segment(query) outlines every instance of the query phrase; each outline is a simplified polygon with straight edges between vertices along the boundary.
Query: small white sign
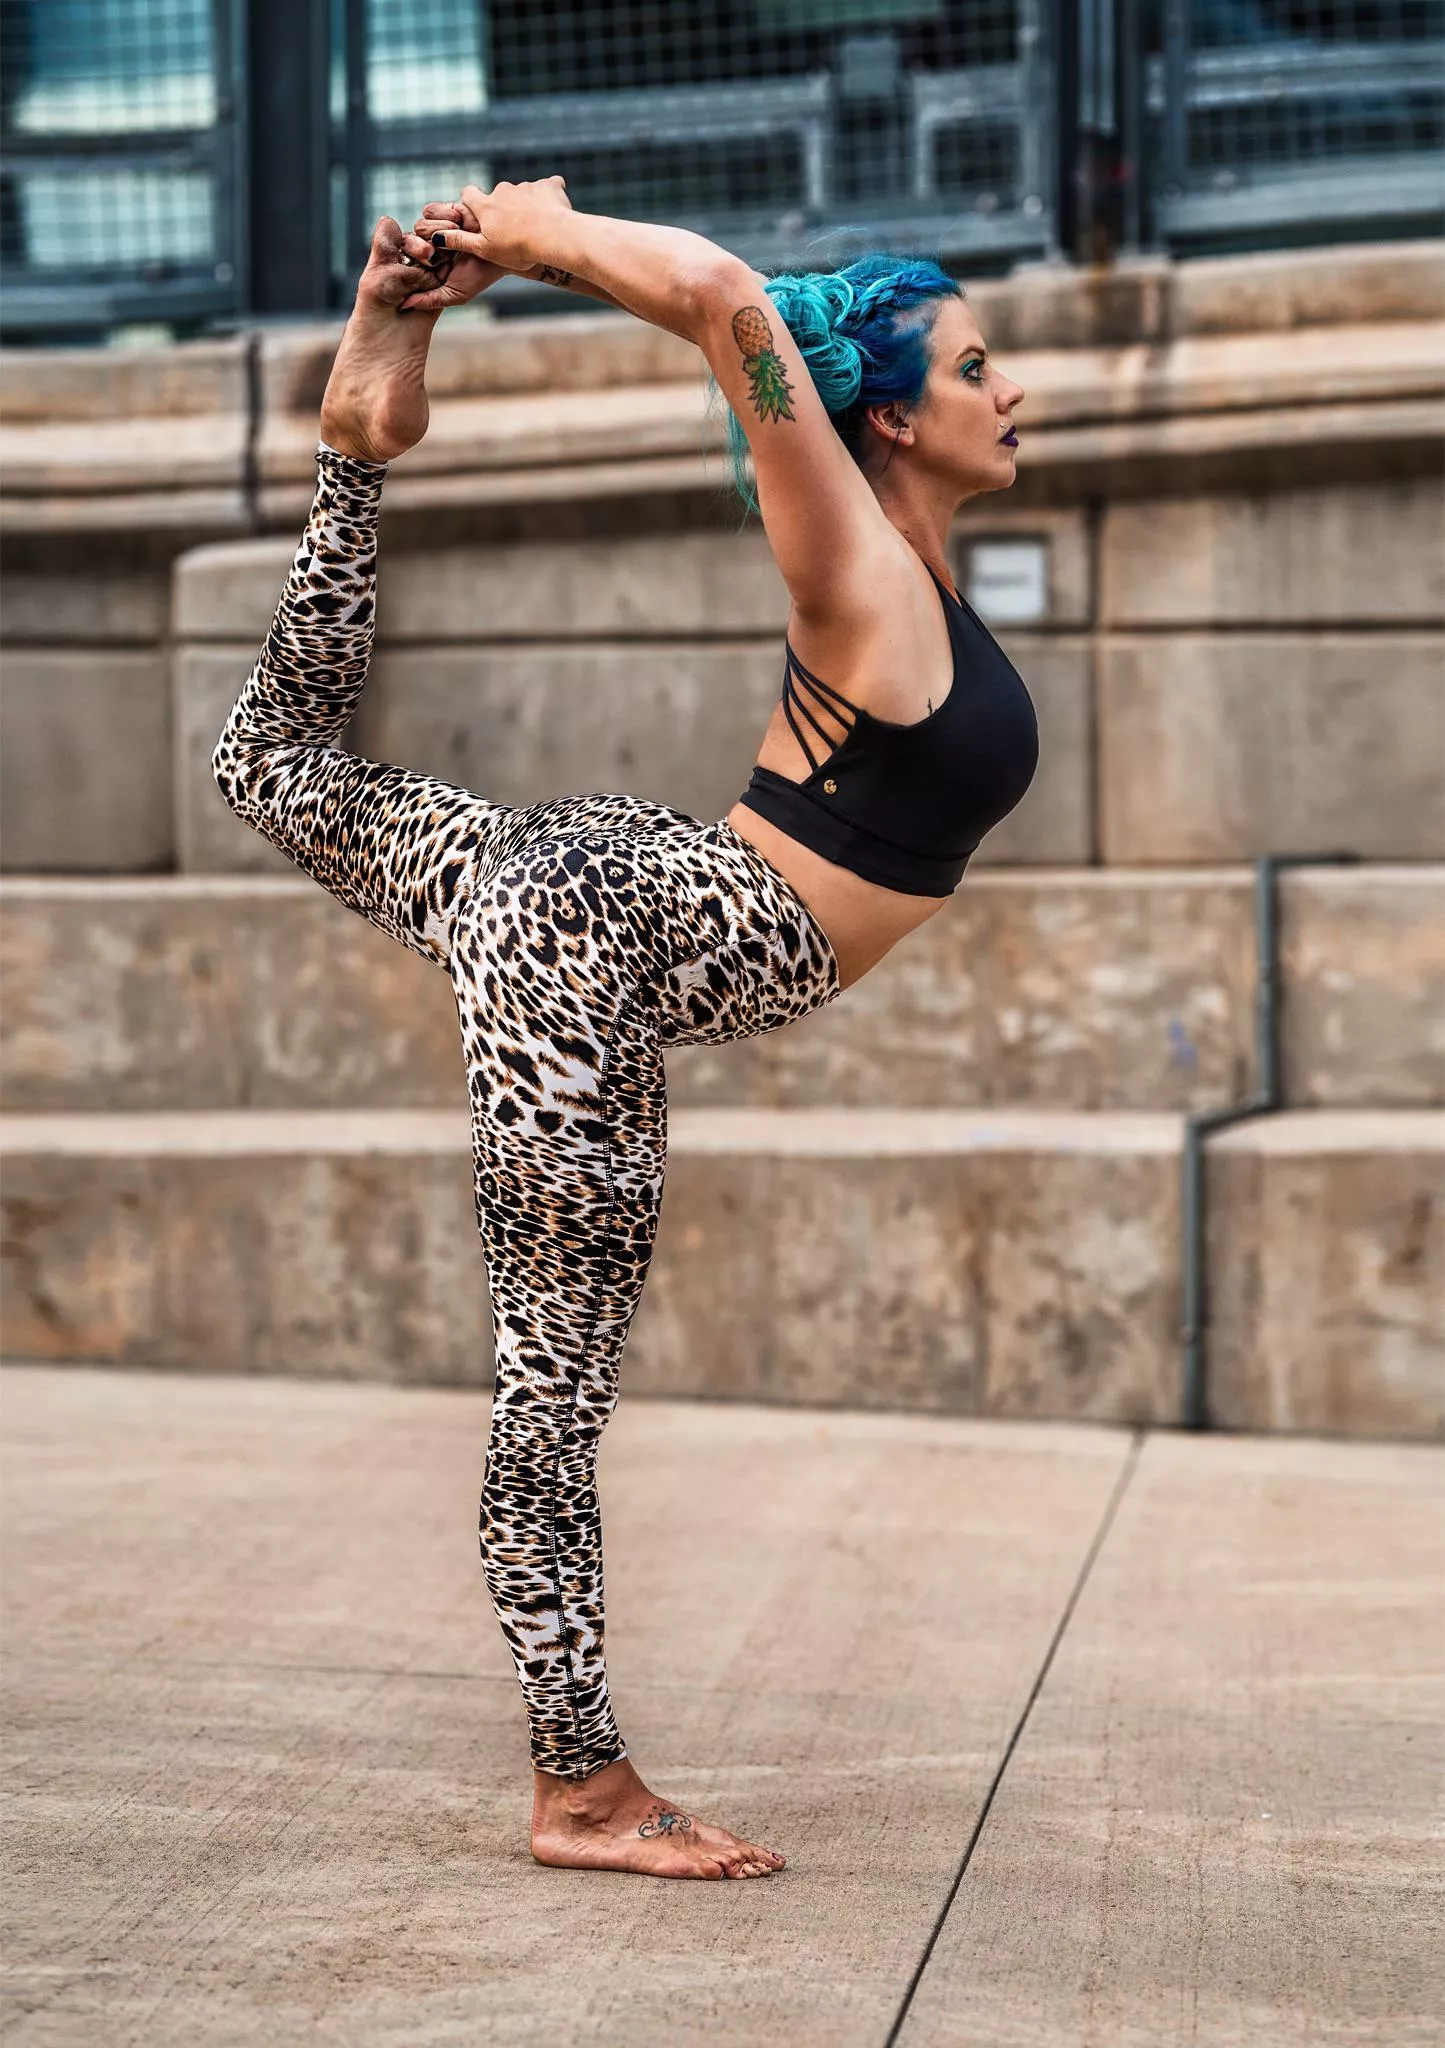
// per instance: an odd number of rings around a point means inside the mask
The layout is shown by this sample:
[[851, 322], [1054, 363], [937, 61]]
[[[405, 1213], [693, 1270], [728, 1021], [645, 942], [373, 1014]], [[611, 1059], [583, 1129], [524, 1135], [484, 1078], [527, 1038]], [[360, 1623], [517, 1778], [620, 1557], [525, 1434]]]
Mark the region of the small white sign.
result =
[[970, 541], [967, 545], [967, 594], [970, 603], [985, 621], [1001, 623], [1037, 622], [1048, 615], [1048, 540], [1043, 538], [1012, 538]]

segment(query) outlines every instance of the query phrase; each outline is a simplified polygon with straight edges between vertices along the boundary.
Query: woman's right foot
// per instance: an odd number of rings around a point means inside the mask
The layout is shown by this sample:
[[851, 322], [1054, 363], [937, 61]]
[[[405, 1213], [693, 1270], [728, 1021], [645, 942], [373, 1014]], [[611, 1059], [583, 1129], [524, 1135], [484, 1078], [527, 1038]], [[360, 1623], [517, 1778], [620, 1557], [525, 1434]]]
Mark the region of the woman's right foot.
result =
[[406, 236], [396, 221], [386, 216], [378, 222], [352, 312], [344, 330], [321, 405], [320, 438], [339, 452], [377, 463], [387, 462], [416, 444], [426, 432], [429, 416], [425, 371], [431, 333], [439, 313], [397, 313], [401, 300], [425, 287], [429, 279], [423, 265], [432, 252], [414, 236]]
[[626, 1757], [579, 1781], [570, 1781], [542, 1772], [536, 1772], [531, 1848], [534, 1859], [549, 1866], [615, 1870], [675, 1878], [715, 1879], [766, 1876], [785, 1866], [784, 1856], [710, 1824], [650, 1793]]

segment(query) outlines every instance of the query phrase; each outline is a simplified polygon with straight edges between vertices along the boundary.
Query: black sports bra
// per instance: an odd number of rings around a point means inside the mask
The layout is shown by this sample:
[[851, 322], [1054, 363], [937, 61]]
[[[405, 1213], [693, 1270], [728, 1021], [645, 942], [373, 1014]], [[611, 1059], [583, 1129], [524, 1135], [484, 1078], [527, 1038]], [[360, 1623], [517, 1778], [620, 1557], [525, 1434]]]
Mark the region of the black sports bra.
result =
[[[908, 894], [943, 897], [955, 891], [981, 838], [1019, 803], [1033, 779], [1039, 756], [1037, 717], [1024, 681], [967, 601], [955, 597], [930, 568], [944, 604], [954, 659], [952, 687], [925, 718], [904, 724], [884, 720], [855, 705], [803, 667], [788, 642], [782, 707], [812, 768], [801, 783], [758, 765], [740, 802], [825, 858], [883, 886]], [[848, 729], [837, 745], [819, 722], [818, 712]], [[824, 746], [820, 759], [804, 730], [804, 722]]]

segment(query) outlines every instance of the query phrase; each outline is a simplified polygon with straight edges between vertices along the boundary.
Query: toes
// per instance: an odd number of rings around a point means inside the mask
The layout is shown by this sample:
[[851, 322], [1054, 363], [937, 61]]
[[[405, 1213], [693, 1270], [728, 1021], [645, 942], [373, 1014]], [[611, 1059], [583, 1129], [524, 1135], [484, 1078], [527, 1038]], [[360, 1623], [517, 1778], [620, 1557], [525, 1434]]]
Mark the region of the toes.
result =
[[403, 246], [403, 232], [398, 221], [388, 216], [383, 216], [377, 221], [372, 240], [372, 253], [379, 260], [389, 262], [396, 260]]
[[399, 260], [416, 266], [438, 271], [451, 269], [456, 260], [455, 252], [436, 250], [430, 240], [413, 233], [402, 237]]

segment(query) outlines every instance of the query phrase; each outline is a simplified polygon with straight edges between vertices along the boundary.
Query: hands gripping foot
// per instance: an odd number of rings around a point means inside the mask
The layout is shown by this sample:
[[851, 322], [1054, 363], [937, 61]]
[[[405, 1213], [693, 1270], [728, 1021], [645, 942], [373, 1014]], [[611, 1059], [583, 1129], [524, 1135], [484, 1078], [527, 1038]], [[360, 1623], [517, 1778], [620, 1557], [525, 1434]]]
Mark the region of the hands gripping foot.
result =
[[387, 462], [416, 444], [426, 432], [429, 416], [425, 372], [429, 343], [440, 309], [411, 311], [402, 302], [443, 280], [457, 260], [414, 234], [405, 234], [396, 221], [384, 216], [376, 226], [368, 260], [359, 281], [354, 307], [341, 340], [322, 403], [320, 427], [322, 439], [337, 451], [377, 463]]
[[[429, 204], [410, 234], [389, 216], [379, 220], [322, 403], [321, 437], [339, 452], [381, 464], [413, 447], [425, 434], [430, 416], [424, 373], [432, 328], [443, 310], [467, 303], [506, 273], [486, 252], [496, 246], [523, 260], [518, 223], [571, 211], [562, 177], [499, 187], [490, 196], [469, 185], [458, 202]], [[569, 275], [537, 264], [527, 274], [570, 283]], [[480, 235], [479, 207], [492, 227], [489, 236]]]
[[705, 1822], [649, 1791], [625, 1757], [580, 1781], [570, 1781], [542, 1772], [536, 1773], [531, 1846], [534, 1859], [551, 1866], [627, 1871], [664, 1877], [713, 1879], [767, 1876], [785, 1866], [784, 1856]]

